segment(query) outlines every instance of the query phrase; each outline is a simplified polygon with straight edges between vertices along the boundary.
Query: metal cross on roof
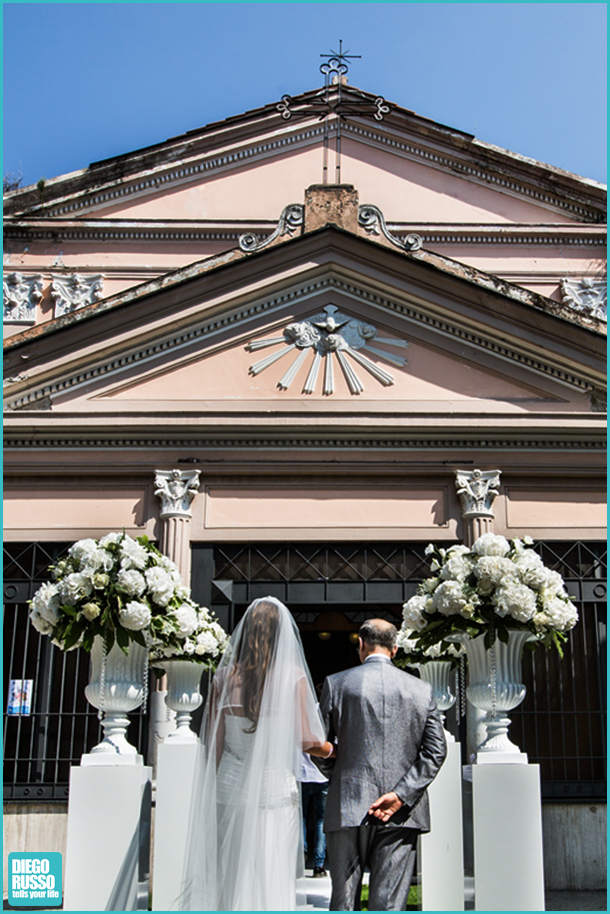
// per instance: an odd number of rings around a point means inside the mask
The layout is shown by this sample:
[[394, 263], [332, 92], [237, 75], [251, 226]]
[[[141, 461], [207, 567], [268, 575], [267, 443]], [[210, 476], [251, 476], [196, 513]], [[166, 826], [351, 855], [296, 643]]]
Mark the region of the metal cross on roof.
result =
[[328, 58], [319, 68], [325, 77], [325, 86], [321, 91], [306, 99], [297, 101], [288, 95], [283, 95], [281, 101], [276, 107], [283, 118], [319, 116], [319, 120], [324, 120], [323, 182], [328, 184], [328, 155], [330, 136], [330, 117], [334, 116], [336, 120], [335, 134], [336, 146], [335, 183], [341, 184], [341, 123], [348, 117], [372, 117], [379, 121], [383, 120], [383, 115], [389, 113], [390, 109], [382, 96], [373, 99], [352, 88], [347, 97], [342, 93], [345, 75], [348, 71], [347, 60], [360, 59], [362, 55], [351, 55], [343, 51], [341, 39], [338, 52], [331, 50], [330, 54], [321, 54], [321, 58]]

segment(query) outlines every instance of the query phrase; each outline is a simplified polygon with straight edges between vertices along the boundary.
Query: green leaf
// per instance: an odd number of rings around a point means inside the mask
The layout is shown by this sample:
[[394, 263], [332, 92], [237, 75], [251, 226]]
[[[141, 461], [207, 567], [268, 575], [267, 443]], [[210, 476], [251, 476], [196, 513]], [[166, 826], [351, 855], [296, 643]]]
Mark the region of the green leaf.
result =
[[497, 633], [498, 637], [501, 642], [507, 644], [509, 640], [509, 631], [505, 626], [498, 622]]
[[145, 648], [147, 647], [146, 640], [143, 631], [132, 631], [129, 633], [130, 639]]
[[106, 653], [109, 653], [112, 648], [114, 644], [115, 638], [114, 631], [111, 627], [105, 630], [105, 631], [103, 636], [106, 650]]
[[78, 612], [76, 608], [72, 606], [68, 605], [63, 605], [59, 608], [67, 615], [76, 618], [78, 614]]
[[128, 632], [120, 626], [116, 630], [116, 640], [118, 645], [125, 654], [128, 654], [129, 650], [130, 640]]

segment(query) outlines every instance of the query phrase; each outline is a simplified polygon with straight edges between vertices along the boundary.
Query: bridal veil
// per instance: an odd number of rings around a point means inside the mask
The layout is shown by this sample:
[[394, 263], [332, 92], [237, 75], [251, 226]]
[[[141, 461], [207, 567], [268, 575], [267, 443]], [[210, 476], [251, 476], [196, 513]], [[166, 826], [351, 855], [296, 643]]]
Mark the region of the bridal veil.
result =
[[297, 877], [303, 873], [302, 818], [298, 778], [301, 768], [302, 749], [324, 743], [324, 729], [296, 625], [288, 609], [277, 599], [268, 597], [253, 601], [232, 636], [213, 680], [202, 728], [194, 784], [182, 892], [177, 904], [181, 910], [295, 910]]

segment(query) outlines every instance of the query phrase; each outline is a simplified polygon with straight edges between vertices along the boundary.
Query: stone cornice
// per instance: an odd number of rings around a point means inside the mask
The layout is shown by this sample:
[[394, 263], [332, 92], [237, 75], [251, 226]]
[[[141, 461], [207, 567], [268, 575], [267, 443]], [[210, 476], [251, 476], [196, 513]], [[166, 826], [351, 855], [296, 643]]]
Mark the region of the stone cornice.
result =
[[[28, 212], [59, 216], [108, 205], [193, 181], [200, 175], [219, 173], [274, 155], [283, 150], [303, 147], [321, 141], [324, 128], [314, 117], [296, 124], [283, 122], [274, 104], [243, 116], [229, 119], [149, 148], [98, 163], [84, 170], [48, 181], [45, 187], [48, 202], [42, 202], [34, 185], [11, 194], [6, 197], [7, 212]], [[600, 222], [604, 214], [603, 185], [478, 141], [472, 136], [443, 126], [392, 104], [385, 131], [348, 116], [343, 123], [344, 135], [378, 147], [477, 183], [496, 188], [502, 192], [530, 199], [542, 206], [567, 213], [585, 221]], [[327, 122], [330, 134], [337, 128], [333, 117]]]
[[594, 386], [592, 380], [563, 369], [552, 363], [518, 351], [510, 345], [501, 343], [491, 337], [468, 330], [410, 304], [393, 300], [335, 276], [324, 276], [286, 290], [275, 295], [254, 301], [248, 306], [155, 341], [151, 344], [115, 356], [106, 361], [99, 361], [88, 369], [65, 373], [57, 380], [40, 384], [32, 383], [25, 373], [6, 382], [7, 394], [12, 380], [18, 390], [30, 387], [27, 392], [7, 400], [6, 409], [17, 410], [70, 389], [76, 389], [104, 376], [110, 377], [137, 363], [144, 364], [173, 349], [182, 349], [203, 338], [213, 338], [230, 326], [249, 323], [263, 313], [276, 311], [289, 303], [294, 303], [326, 290], [336, 290], [358, 300], [392, 312], [498, 355], [504, 360], [512, 361], [573, 388], [589, 391]]
[[284, 449], [397, 450], [417, 451], [422, 450], [487, 450], [605, 451], [606, 441], [596, 437], [549, 435], [500, 435], [491, 433], [482, 438], [477, 433], [464, 431], [452, 435], [442, 434], [404, 434], [372, 435], [336, 434], [292, 435], [262, 434], [227, 435], [217, 436], [204, 432], [200, 436], [184, 435], [121, 434], [114, 431], [107, 434], [54, 435], [44, 436], [37, 432], [30, 435], [5, 435], [4, 446], [6, 450], [99, 449], [180, 449], [189, 448], [247, 450]]
[[[262, 240], [272, 233], [277, 223], [271, 220], [232, 220], [208, 222], [187, 222], [101, 219], [95, 220], [47, 219], [14, 219], [7, 217], [4, 221], [5, 240], [43, 241], [53, 240], [72, 241], [127, 241], [142, 240], [153, 241], [227, 243], [234, 248], [244, 233], [256, 233]], [[550, 246], [565, 245], [588, 246], [594, 245], [605, 246], [607, 239], [606, 226], [584, 223], [580, 225], [558, 224], [485, 224], [435, 224], [388, 221], [389, 229], [402, 240], [409, 234], [416, 233], [422, 237], [424, 244], [479, 245], [539, 245]]]

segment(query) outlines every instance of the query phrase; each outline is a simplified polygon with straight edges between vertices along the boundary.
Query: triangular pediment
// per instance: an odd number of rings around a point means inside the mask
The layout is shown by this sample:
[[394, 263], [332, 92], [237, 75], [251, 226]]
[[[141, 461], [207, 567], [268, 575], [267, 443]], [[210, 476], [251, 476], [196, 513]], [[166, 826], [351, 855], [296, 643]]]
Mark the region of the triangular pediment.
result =
[[[12, 416], [39, 409], [48, 422], [56, 415], [91, 415], [101, 422], [129, 421], [129, 415], [170, 417], [191, 411], [208, 418], [239, 414], [246, 424], [265, 413], [302, 417], [313, 411], [331, 423], [336, 410], [374, 417], [380, 416], [455, 417], [468, 424], [480, 416], [590, 412], [590, 392], [602, 385], [603, 350], [600, 335], [493, 289], [488, 290], [426, 263], [331, 227], [256, 254], [210, 268], [207, 263], [130, 292], [122, 299], [97, 303], [88, 314], [62, 319], [7, 341], [9, 378], [5, 393]], [[28, 365], [28, 371], [17, 374], [12, 366]]]
[[[322, 180], [324, 130], [317, 114], [307, 115], [307, 103], [317, 96], [312, 91], [293, 98], [290, 117], [284, 118], [276, 103], [188, 133], [155, 146], [93, 164], [85, 170], [46, 181], [43, 198], [35, 187], [25, 188], [7, 196], [5, 212], [8, 216], [22, 214], [53, 219], [96, 218], [144, 220], [273, 220], [290, 199], [300, 200], [303, 187]], [[374, 202], [383, 209], [388, 220], [409, 223], [559, 223], [604, 221], [605, 197], [602, 185], [478, 141], [472, 136], [421, 117], [391, 102], [381, 121], [348, 113], [341, 122], [341, 181], [359, 186], [362, 202]], [[376, 96], [347, 86], [343, 98], [367, 101], [372, 113]], [[337, 121], [329, 118], [331, 169]]]

